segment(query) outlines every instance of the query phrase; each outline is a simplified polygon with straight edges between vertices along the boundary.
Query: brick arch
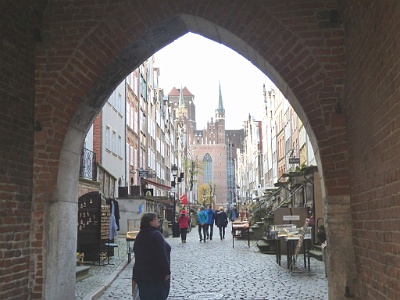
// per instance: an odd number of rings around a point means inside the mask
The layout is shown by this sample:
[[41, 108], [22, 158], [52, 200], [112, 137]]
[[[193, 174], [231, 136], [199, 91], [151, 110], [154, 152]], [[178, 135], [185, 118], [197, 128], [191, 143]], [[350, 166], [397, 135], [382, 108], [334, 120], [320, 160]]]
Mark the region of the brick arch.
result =
[[[170, 11], [161, 13], [159, 9], [165, 9], [165, 5], [161, 5], [149, 13], [148, 8], [125, 3], [93, 9], [92, 15], [85, 10], [86, 17], [80, 22], [73, 21], [74, 16], [66, 9], [45, 19], [52, 25], [42, 32], [45, 46], [48, 38], [58, 47], [47, 49], [40, 49], [37, 57], [38, 74], [36, 83], [44, 90], [50, 90], [54, 93], [38, 94], [36, 119], [47, 119], [44, 129], [58, 122], [56, 113], [53, 120], [41, 116], [48, 112], [41, 109], [40, 103], [44, 101], [47, 103], [58, 97], [58, 109], [74, 115], [70, 125], [85, 131], [114, 88], [128, 73], [149, 56], [173, 40], [190, 31], [198, 33], [217, 42], [223, 43], [248, 59], [271, 79], [284, 94], [307, 127], [315, 152], [330, 155], [334, 153], [328, 132], [335, 130], [335, 140], [345, 146], [343, 117], [338, 112], [343, 96], [344, 57], [343, 32], [339, 28], [321, 29], [317, 27], [326, 20], [319, 21], [317, 15], [330, 10], [335, 1], [325, 3], [321, 1], [315, 8], [305, 11], [302, 24], [294, 13], [288, 13], [293, 8], [277, 5], [268, 10], [253, 3], [242, 4], [226, 12], [226, 16], [222, 17], [218, 12], [226, 10], [224, 2], [208, 5], [196, 2], [190, 7], [168, 7]], [[331, 182], [326, 187], [327, 194], [337, 195], [348, 192], [348, 185]], [[338, 172], [326, 174], [328, 181], [332, 177], [345, 179], [347, 172]], [[70, 31], [79, 30], [83, 33], [65, 37], [69, 23], [72, 23]], [[94, 19], [99, 11], [108, 11], [107, 17], [99, 20]], [[345, 166], [346, 154], [342, 151], [339, 165]], [[134, 17], [127, 19], [130, 14], [136, 17], [142, 16], [141, 23]], [[328, 169], [333, 170], [338, 168], [331, 163]], [[243, 20], [249, 25], [240, 27]], [[52, 56], [50, 51], [62, 54]], [[89, 24], [86, 29], [82, 24]], [[319, 152], [322, 146], [324, 151]], [[71, 7], [71, 11], [77, 8]], [[44, 50], [41, 56], [40, 50]]]
[[[117, 84], [134, 68], [156, 51], [187, 32], [192, 31], [232, 48], [249, 60], [273, 80], [293, 106], [307, 128], [319, 165], [326, 196], [348, 197], [349, 189], [346, 136], [344, 118], [340, 110], [343, 94], [344, 58], [343, 31], [326, 16], [337, 5], [336, 1], [315, 1], [313, 6], [306, 9], [299, 8], [293, 3], [274, 4], [268, 7], [249, 1], [235, 3], [220, 1], [192, 1], [190, 5], [180, 2], [167, 3], [161, 0], [145, 3], [128, 1], [119, 3], [91, 6], [77, 2], [62, 8], [63, 3], [52, 3], [45, 15], [42, 28], [42, 42], [38, 45], [36, 59], [36, 119], [43, 129], [36, 135], [35, 154], [35, 165], [39, 167], [34, 175], [36, 180], [45, 184], [35, 186], [34, 208], [39, 208], [46, 203], [52, 203], [44, 211], [48, 241], [39, 240], [45, 247], [46, 261], [43, 273], [45, 294], [64, 296], [75, 286], [72, 278], [76, 236], [75, 227], [67, 230], [59, 228], [60, 224], [73, 222], [76, 215], [75, 209], [79, 158], [85, 135], [95, 117]], [[40, 270], [42, 261], [38, 260], [35, 270]], [[68, 249], [63, 249], [66, 240], [70, 241]], [[65, 261], [58, 259], [66, 251]], [[40, 172], [45, 166], [49, 172]], [[39, 282], [32, 286], [41, 286]]]

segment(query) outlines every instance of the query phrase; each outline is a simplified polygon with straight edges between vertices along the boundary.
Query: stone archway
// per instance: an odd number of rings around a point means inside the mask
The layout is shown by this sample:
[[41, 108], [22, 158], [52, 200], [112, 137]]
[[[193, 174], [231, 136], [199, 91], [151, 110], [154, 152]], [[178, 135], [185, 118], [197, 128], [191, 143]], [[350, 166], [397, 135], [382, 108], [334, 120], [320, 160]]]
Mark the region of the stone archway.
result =
[[[182, 3], [168, 4], [160, 0], [151, 3], [126, 2], [93, 6], [84, 6], [78, 2], [64, 8], [61, 3], [52, 3], [45, 14], [42, 30], [43, 41], [38, 46], [36, 60], [36, 119], [43, 129], [35, 136], [35, 165], [34, 210], [42, 211], [45, 230], [42, 238], [32, 237], [43, 230], [40, 226], [34, 229], [31, 237], [43, 243], [43, 260], [35, 259], [34, 272], [43, 271], [44, 295], [67, 300], [74, 285], [74, 266], [76, 230], [62, 224], [76, 224], [77, 208], [77, 168], [84, 137], [92, 121], [118, 82], [145, 59], [165, 45], [189, 31], [197, 33], [230, 47], [248, 59], [274, 81], [277, 86], [289, 100], [307, 128], [319, 165], [326, 206], [326, 219], [328, 223], [328, 241], [331, 242], [329, 231], [339, 229], [349, 234], [341, 248], [332, 246], [330, 260], [336, 262], [346, 249], [352, 248], [350, 222], [346, 132], [340, 107], [343, 96], [343, 30], [324, 16], [333, 9], [338, 9], [336, 1], [315, 1], [316, 5], [300, 18], [294, 13], [296, 7], [281, 5], [264, 6], [253, 2], [238, 2], [227, 6], [226, 2], [204, 1], [194, 1], [190, 7]], [[351, 252], [337, 271], [329, 273], [329, 280], [338, 284], [330, 285], [330, 296], [343, 295], [343, 285], [352, 286], [354, 277], [354, 258]], [[35, 275], [31, 274], [33, 289], [40, 287], [40, 281], [35, 282]], [[41, 216], [34, 216], [33, 224], [41, 223]], [[323, 43], [327, 38], [334, 46], [327, 46]], [[336, 49], [338, 56], [332, 55], [332, 48]], [[334, 71], [330, 72], [331, 64], [336, 64]], [[336, 221], [330, 221], [333, 213]], [[66, 248], [65, 242], [72, 242]]]

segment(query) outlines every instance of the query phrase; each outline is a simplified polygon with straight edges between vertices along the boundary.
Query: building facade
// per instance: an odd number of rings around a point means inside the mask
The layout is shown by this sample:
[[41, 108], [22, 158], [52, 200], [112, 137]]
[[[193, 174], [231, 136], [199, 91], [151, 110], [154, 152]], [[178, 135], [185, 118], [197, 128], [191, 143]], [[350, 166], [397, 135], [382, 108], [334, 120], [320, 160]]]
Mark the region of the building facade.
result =
[[243, 135], [243, 129], [239, 130], [226, 130], [225, 125], [225, 110], [223, 104], [221, 85], [219, 85], [219, 92], [218, 105], [215, 111], [215, 116], [207, 123], [207, 127], [202, 130], [196, 130], [193, 139], [193, 155], [199, 160], [201, 167], [198, 178], [198, 186], [206, 185], [210, 186], [208, 190], [209, 195], [197, 195], [200, 204], [204, 196], [211, 200], [213, 207], [229, 207], [236, 197], [236, 190], [235, 165], [237, 161], [236, 149], [242, 146]]
[[287, 180], [285, 174], [294, 171], [302, 166], [316, 166], [316, 160], [310, 143], [304, 127], [294, 110], [289, 103], [280, 92], [272, 88], [268, 92], [264, 84], [263, 90], [265, 109], [262, 121], [257, 121], [249, 115], [248, 119], [244, 123], [244, 140], [243, 147], [237, 150], [238, 162], [236, 165], [237, 186], [239, 203], [250, 203], [262, 197], [267, 190], [272, 190]]

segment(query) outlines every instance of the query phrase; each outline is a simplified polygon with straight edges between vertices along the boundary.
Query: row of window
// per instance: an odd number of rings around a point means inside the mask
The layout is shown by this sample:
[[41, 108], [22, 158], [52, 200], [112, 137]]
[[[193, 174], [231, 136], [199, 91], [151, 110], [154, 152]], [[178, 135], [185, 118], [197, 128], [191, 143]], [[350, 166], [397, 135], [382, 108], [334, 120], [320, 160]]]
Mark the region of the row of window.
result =
[[122, 138], [116, 131], [111, 129], [111, 127], [107, 125], [106, 127], [105, 138], [105, 146], [106, 150], [110, 151], [119, 157], [122, 157]]
[[125, 99], [123, 101], [121, 93], [116, 90], [112, 93], [112, 94], [108, 100], [108, 101], [117, 111], [119, 113], [123, 116], [123, 112]]

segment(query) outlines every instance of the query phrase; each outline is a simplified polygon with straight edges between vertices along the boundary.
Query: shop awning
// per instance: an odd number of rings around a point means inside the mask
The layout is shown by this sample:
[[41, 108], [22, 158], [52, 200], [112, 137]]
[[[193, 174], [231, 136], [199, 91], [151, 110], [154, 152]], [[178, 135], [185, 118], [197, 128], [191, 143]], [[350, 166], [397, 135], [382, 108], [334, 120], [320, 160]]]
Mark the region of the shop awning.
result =
[[141, 180], [143, 184], [144, 183], [150, 184], [164, 190], [168, 190], [168, 191], [172, 189], [170, 188], [172, 187], [164, 185], [150, 180], [146, 178], [142, 178]]

